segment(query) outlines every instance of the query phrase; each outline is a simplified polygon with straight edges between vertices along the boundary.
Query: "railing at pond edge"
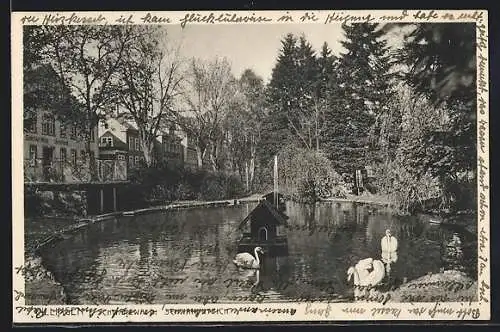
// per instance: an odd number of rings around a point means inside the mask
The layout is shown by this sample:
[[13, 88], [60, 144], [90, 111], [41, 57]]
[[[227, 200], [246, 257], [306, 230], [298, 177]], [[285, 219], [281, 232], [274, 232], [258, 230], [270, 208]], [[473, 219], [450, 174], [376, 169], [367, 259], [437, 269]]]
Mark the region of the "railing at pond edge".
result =
[[[43, 182], [72, 183], [87, 182], [91, 181], [90, 160], [80, 160], [73, 162], [66, 160], [59, 160], [55, 159], [48, 163], [44, 163], [43, 159], [29, 159], [24, 161], [24, 182], [32, 183]], [[123, 181], [127, 181], [127, 166], [126, 161], [116, 160], [105, 160], [97, 159], [95, 165], [96, 167], [98, 180], [102, 182]]]

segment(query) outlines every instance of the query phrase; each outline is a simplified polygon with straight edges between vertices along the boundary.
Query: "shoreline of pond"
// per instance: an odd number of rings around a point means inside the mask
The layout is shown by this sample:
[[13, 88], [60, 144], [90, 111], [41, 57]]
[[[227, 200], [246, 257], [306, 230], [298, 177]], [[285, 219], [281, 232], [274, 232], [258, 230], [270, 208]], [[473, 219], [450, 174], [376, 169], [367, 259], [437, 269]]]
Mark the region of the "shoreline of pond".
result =
[[40, 218], [25, 218], [25, 235], [27, 223], [33, 225], [35, 220], [43, 222], [51, 219], [57, 221], [55, 227], [50, 227], [33, 232], [37, 235], [31, 236], [31, 230], [25, 236], [25, 263], [19, 270], [25, 277], [25, 286], [24, 295], [26, 300], [33, 304], [45, 305], [50, 304], [65, 304], [65, 300], [66, 296], [64, 288], [60, 283], [56, 281], [52, 273], [46, 269], [42, 262], [39, 250], [70, 237], [72, 233], [92, 224], [123, 216], [134, 216], [153, 212], [175, 210], [190, 208], [199, 208], [229, 206], [234, 206], [243, 203], [257, 202], [264, 198], [254, 195], [245, 198], [213, 201], [187, 201], [175, 202], [168, 204], [141, 209], [109, 213], [86, 217], [68, 216], [47, 216]]
[[[55, 241], [65, 239], [68, 234], [78, 230], [90, 224], [107, 220], [114, 218], [123, 216], [127, 217], [163, 211], [197, 208], [218, 207], [226, 207], [235, 206], [246, 203], [255, 203], [265, 199], [260, 195], [254, 195], [246, 197], [231, 199], [208, 201], [201, 201], [197, 200], [189, 201], [177, 201], [166, 204], [157, 205], [139, 209], [107, 213], [84, 217], [79, 217], [75, 215], [63, 216], [59, 215], [39, 217], [33, 217], [25, 218], [26, 221], [31, 222], [35, 220], [53, 220], [62, 221], [63, 226], [54, 228], [44, 232], [49, 235], [39, 241], [33, 241], [28, 238], [25, 244], [25, 251], [30, 252], [35, 252], [41, 248]], [[334, 198], [322, 199], [319, 203], [329, 202], [350, 203], [355, 203], [371, 205], [387, 206], [391, 203], [378, 199], [358, 199], [355, 197], [347, 198]]]
[[[74, 217], [49, 216], [42, 218], [27, 218], [28, 223], [33, 223], [35, 219], [56, 219], [63, 221], [64, 226], [49, 230], [45, 237], [39, 235], [42, 241], [33, 241], [29, 235], [25, 239], [27, 247], [25, 250], [25, 264], [29, 264], [31, 269], [37, 272], [34, 278], [25, 281], [25, 290], [29, 290], [30, 295], [25, 292], [27, 297], [33, 299], [35, 304], [64, 304], [66, 296], [63, 286], [55, 280], [53, 274], [44, 267], [39, 252], [41, 249], [71, 237], [73, 233], [92, 224], [123, 216], [134, 216], [161, 211], [165, 211], [185, 209], [230, 206], [236, 206], [246, 203], [258, 202], [264, 198], [260, 195], [254, 195], [245, 198], [213, 201], [183, 201], [141, 209], [103, 214], [81, 218]], [[362, 204], [383, 205], [382, 206], [389, 204], [381, 201], [371, 201], [363, 199], [339, 198], [324, 199], [322, 202], [361, 203]], [[402, 287], [416, 280], [411, 280], [404, 284], [399, 286], [397, 290], [392, 291], [392, 293], [396, 292]], [[425, 275], [419, 278], [426, 277]]]

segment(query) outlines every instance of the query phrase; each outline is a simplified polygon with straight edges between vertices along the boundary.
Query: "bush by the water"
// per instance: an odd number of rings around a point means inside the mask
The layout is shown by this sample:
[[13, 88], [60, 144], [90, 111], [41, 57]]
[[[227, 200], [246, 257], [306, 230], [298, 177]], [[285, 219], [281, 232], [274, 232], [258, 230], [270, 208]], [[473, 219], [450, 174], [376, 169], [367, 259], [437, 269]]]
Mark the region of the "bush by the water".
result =
[[415, 175], [405, 167], [403, 162], [397, 161], [393, 161], [380, 165], [377, 169], [376, 179], [374, 183], [380, 193], [388, 195], [390, 200], [397, 211], [402, 214], [413, 213], [418, 211], [427, 212], [449, 210], [454, 211], [468, 209], [474, 209], [474, 205], [476, 201], [475, 194], [475, 183], [468, 180], [467, 176], [457, 177], [453, 181], [444, 179], [438, 179], [427, 174], [419, 177]]
[[135, 194], [137, 198], [150, 204], [179, 200], [214, 200], [236, 198], [242, 197], [247, 194], [239, 177], [222, 173], [216, 173], [205, 170], [194, 170], [173, 165], [167, 164], [149, 168], [144, 168], [134, 171], [131, 175], [131, 180], [135, 188]]
[[[285, 195], [295, 200], [305, 202], [314, 202], [326, 198], [346, 198], [348, 193], [346, 184], [342, 178], [334, 169], [331, 161], [321, 153], [313, 150], [303, 149], [290, 145], [283, 148], [278, 155], [278, 163], [279, 191]], [[272, 188], [273, 178], [273, 163], [267, 167], [266, 175], [268, 188]]]
[[376, 168], [376, 179], [374, 183], [380, 193], [388, 195], [389, 199], [396, 211], [402, 214], [405, 214], [411, 211], [415, 202], [421, 202], [439, 196], [440, 192], [437, 181], [429, 176], [425, 176], [418, 178], [406, 169], [403, 164], [395, 161], [391, 161], [380, 165]]
[[24, 212], [26, 217], [51, 216], [85, 216], [87, 213], [86, 195], [84, 191], [44, 191], [27, 189], [24, 194], [25, 207]]

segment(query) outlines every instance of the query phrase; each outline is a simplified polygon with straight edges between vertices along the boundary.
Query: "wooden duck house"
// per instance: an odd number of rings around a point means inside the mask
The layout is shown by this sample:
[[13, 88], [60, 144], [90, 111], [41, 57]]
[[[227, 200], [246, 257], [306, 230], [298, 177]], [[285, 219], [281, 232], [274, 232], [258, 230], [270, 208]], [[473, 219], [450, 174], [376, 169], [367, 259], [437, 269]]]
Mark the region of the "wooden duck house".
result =
[[272, 205], [279, 211], [281, 212], [285, 212], [286, 208], [286, 201], [284, 195], [283, 195], [279, 193], [271, 192], [267, 194], [262, 197], [269, 202]]
[[264, 199], [258, 204], [240, 224], [240, 229], [244, 231], [238, 246], [238, 252], [252, 252], [258, 246], [262, 247], [264, 251], [274, 255], [286, 254], [288, 251], [288, 245], [285, 231], [287, 224], [288, 216], [278, 209], [268, 200]]

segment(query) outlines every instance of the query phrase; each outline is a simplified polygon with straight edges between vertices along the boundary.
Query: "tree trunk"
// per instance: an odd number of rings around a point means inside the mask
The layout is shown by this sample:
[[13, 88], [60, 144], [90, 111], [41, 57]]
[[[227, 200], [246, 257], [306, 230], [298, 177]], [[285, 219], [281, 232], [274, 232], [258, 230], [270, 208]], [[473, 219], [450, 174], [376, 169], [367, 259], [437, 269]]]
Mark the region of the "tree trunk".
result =
[[249, 188], [249, 168], [248, 161], [246, 161], [245, 164], [245, 177], [246, 189], [248, 192]]
[[237, 162], [236, 167], [237, 171], [239, 175], [240, 180], [243, 182], [245, 181], [244, 176], [244, 172], [243, 168], [241, 164], [241, 162]]
[[212, 169], [215, 173], [217, 171], [217, 167], [215, 159], [213, 155], [214, 154], [210, 154], [210, 160], [212, 168]]
[[198, 146], [196, 146], [197, 162], [198, 167], [200, 170], [203, 166], [203, 157], [204, 151], [201, 150], [203, 149]]
[[145, 160], [146, 165], [147, 167], [151, 167], [153, 163], [153, 150], [151, 145], [149, 146], [146, 144], [142, 144], [143, 153]]
[[319, 128], [319, 110], [317, 105], [316, 104], [315, 121], [315, 131], [316, 147], [316, 151], [319, 152], [319, 135], [320, 137]]
[[140, 146], [142, 150], [146, 166], [150, 168], [153, 163], [153, 155], [154, 141], [151, 141], [150, 136], [149, 138], [145, 130], [141, 128], [139, 128], [139, 132]]
[[251, 159], [250, 158], [249, 175], [249, 179], [251, 184], [253, 184], [254, 180], [255, 170], [255, 158], [253, 155]]
[[312, 142], [311, 127], [310, 122], [308, 125], [308, 148], [311, 149], [312, 149]]
[[255, 140], [252, 136], [250, 151], [250, 159], [249, 164], [250, 162], [249, 169], [249, 182], [253, 185], [255, 170], [255, 161], [256, 151]]
[[217, 165], [217, 158], [216, 153], [217, 155], [217, 151], [216, 147], [212, 147], [211, 149], [210, 156], [210, 160], [212, 168], [213, 171], [216, 172], [218, 168]]
[[[90, 129], [86, 129], [86, 140], [85, 145], [86, 155], [88, 156], [89, 164], [89, 169], [90, 181], [99, 181], [99, 178], [96, 165], [96, 156], [91, 153], [93, 151], [91, 147], [92, 143], [91, 140], [93, 127], [91, 124]], [[97, 137], [94, 138], [97, 139]]]
[[316, 147], [316, 151], [319, 152], [319, 137], [318, 120], [318, 115], [315, 120], [315, 129]]
[[95, 181], [99, 181], [99, 178], [97, 173], [96, 160], [96, 156], [91, 153], [92, 152], [91, 145], [90, 136], [86, 141], [85, 145], [86, 151], [86, 153], [89, 158], [89, 167], [90, 181], [95, 182]]

